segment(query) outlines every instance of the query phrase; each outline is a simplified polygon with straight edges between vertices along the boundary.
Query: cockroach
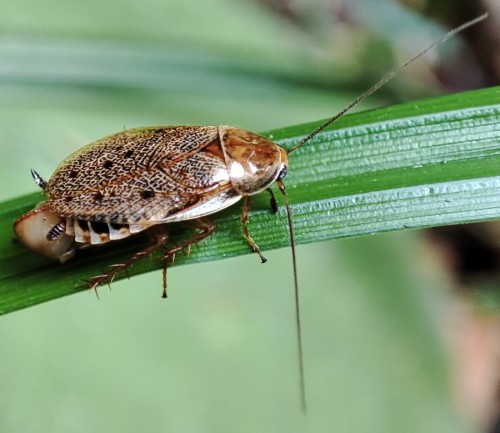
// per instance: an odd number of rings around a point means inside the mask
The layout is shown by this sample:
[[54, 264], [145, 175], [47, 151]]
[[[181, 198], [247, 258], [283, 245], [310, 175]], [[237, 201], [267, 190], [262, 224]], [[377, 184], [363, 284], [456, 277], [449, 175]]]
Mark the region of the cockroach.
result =
[[271, 197], [271, 208], [277, 212], [277, 203], [271, 187], [275, 182], [285, 199], [293, 264], [295, 306], [301, 402], [303, 413], [306, 409], [306, 400], [299, 303], [296, 257], [291, 211], [283, 181], [288, 171], [288, 155], [303, 145], [389, 81], [402, 69], [439, 44], [486, 18], [484, 14], [452, 30], [404, 63], [390, 71], [369, 89], [351, 102], [342, 110], [287, 150], [267, 139], [250, 131], [230, 126], [189, 126], [151, 127], [126, 130], [93, 142], [67, 157], [56, 169], [49, 181], [45, 181], [36, 171], [32, 170], [32, 177], [48, 198], [34, 209], [19, 218], [14, 225], [15, 234], [22, 244], [37, 254], [63, 263], [72, 258], [78, 249], [105, 244], [147, 230], [151, 232], [153, 241], [150, 246], [134, 255], [123, 263], [111, 266], [108, 272], [91, 278], [88, 286], [93, 289], [102, 284], [111, 282], [117, 273], [125, 270], [157, 249], [164, 247], [169, 240], [167, 223], [190, 222], [198, 231], [191, 239], [164, 251], [163, 297], [166, 297], [166, 261], [180, 251], [210, 236], [216, 227], [207, 217], [244, 199], [241, 217], [244, 236], [252, 250], [259, 255], [262, 262], [267, 261], [248, 231], [249, 196], [268, 191]]

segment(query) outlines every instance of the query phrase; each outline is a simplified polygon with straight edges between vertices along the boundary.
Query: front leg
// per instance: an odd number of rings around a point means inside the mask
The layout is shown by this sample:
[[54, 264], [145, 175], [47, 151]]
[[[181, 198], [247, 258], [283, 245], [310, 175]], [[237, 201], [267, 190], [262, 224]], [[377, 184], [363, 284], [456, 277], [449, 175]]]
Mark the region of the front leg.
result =
[[245, 238], [254, 252], [258, 254], [260, 258], [262, 263], [268, 262], [267, 260], [261, 252], [259, 247], [249, 234], [248, 227], [248, 222], [249, 222], [248, 218], [249, 208], [250, 210], [249, 203], [250, 199], [249, 196], [243, 196], [243, 204], [241, 216], [240, 218], [243, 226], [243, 234]]

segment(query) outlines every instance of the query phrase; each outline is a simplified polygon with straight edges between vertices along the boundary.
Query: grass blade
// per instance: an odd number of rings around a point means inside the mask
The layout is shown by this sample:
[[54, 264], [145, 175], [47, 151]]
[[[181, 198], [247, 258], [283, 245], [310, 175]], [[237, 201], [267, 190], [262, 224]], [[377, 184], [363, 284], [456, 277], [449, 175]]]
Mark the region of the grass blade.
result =
[[[291, 155], [289, 176], [285, 179], [294, 217], [297, 244], [398, 230], [500, 219], [500, 87], [482, 90], [424, 100], [346, 116]], [[38, 193], [0, 203], [0, 315], [86, 289], [83, 280], [100, 273], [111, 264], [118, 263], [143, 247], [148, 241], [143, 238], [133, 238], [79, 253], [78, 257], [64, 265], [49, 262], [30, 253], [13, 240], [12, 225], [16, 218], [42, 200], [42, 196]], [[178, 256], [176, 264], [215, 260], [251, 252], [241, 235], [238, 206], [213, 216], [220, 230], [188, 258]], [[263, 250], [282, 247], [289, 243], [284, 210], [275, 215], [268, 211], [267, 197], [255, 197], [250, 222], [250, 232]], [[285, 147], [289, 147], [318, 125], [308, 124], [278, 130], [265, 134]], [[162, 267], [159, 260], [152, 259], [130, 269], [130, 276]], [[178, 241], [189, 234], [183, 226], [172, 226], [173, 239]]]

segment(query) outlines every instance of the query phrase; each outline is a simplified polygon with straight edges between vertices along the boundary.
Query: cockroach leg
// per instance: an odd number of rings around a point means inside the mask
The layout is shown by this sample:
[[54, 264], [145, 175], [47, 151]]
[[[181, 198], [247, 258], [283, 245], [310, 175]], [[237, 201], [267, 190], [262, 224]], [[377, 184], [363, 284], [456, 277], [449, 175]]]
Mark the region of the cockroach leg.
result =
[[191, 246], [196, 244], [202, 240], [208, 237], [215, 231], [216, 225], [210, 221], [206, 219], [197, 219], [199, 220], [187, 221], [189, 223], [199, 230], [199, 231], [195, 236], [164, 252], [163, 259], [166, 260], [170, 257], [172, 257], [172, 265], [175, 259], [175, 255], [188, 247], [190, 251]]
[[278, 207], [276, 199], [273, 191], [271, 188], [267, 188], [266, 190], [270, 195], [270, 203], [271, 209], [273, 213], [277, 213], [278, 211]]
[[[163, 285], [162, 298], [167, 298], [167, 266], [168, 256], [163, 258], [163, 264], [163, 281], [162, 279]], [[175, 263], [176, 253], [172, 253], [170, 257], [171, 257], [171, 266], [174, 267]]]
[[[260, 258], [262, 263], [266, 263], [268, 261], [261, 252], [259, 247], [249, 234], [248, 227], [248, 222], [249, 222], [248, 218], [249, 208], [250, 210], [249, 204], [250, 198], [247, 196], [243, 196], [243, 204], [241, 216], [240, 218], [243, 226], [243, 234], [245, 238], [254, 252], [258, 254]], [[271, 203], [275, 195], [272, 195]]]
[[165, 260], [163, 263], [162, 277], [163, 275], [162, 281], [163, 285], [162, 298], [167, 298], [167, 290], [166, 292], [167, 284], [167, 264]]
[[215, 231], [216, 227], [214, 223], [206, 219], [199, 219], [188, 222], [200, 231], [195, 236], [164, 252], [163, 259], [163, 290], [162, 297], [167, 298], [167, 261], [170, 256], [172, 263], [174, 266], [176, 254], [187, 248], [189, 254], [191, 250], [191, 246], [210, 236]]
[[169, 238], [168, 232], [163, 227], [162, 231], [158, 230], [154, 232], [154, 242], [147, 248], [135, 254], [130, 258], [122, 263], [113, 265], [110, 266], [108, 272], [92, 277], [88, 283], [89, 287], [90, 288], [97, 292], [97, 287], [105, 283], [111, 284], [119, 271], [125, 271], [137, 262], [145, 258], [159, 248], [165, 245]]

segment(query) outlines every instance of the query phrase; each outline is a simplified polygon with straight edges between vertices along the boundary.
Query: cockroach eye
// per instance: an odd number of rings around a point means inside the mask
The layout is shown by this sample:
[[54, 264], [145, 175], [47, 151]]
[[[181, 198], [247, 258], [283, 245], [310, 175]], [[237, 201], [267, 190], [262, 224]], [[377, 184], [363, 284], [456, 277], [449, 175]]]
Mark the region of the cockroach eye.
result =
[[284, 166], [279, 173], [278, 178], [277, 176], [277, 181], [282, 181], [286, 175], [288, 170], [287, 166]]

